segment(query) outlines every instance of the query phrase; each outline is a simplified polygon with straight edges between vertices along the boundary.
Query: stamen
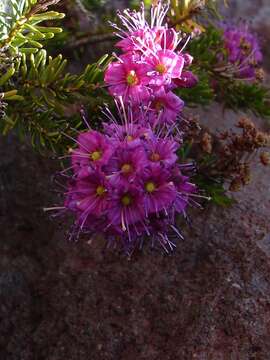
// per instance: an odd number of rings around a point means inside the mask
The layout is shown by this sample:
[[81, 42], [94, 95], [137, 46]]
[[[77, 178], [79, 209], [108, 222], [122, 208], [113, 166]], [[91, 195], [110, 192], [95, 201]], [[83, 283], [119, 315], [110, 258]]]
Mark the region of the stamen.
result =
[[147, 192], [151, 193], [155, 191], [156, 190], [156, 186], [154, 182], [148, 182], [145, 184], [145, 188]]
[[122, 165], [121, 170], [124, 174], [127, 174], [133, 171], [133, 168], [131, 164], [125, 163], [127, 164]]
[[152, 153], [150, 157], [150, 160], [155, 162], [160, 161], [160, 155], [157, 153]]
[[129, 194], [125, 194], [122, 198], [121, 201], [124, 206], [128, 206], [132, 203], [132, 199]]
[[94, 161], [96, 161], [100, 160], [102, 156], [102, 152], [100, 151], [95, 151], [90, 154], [90, 158]]
[[135, 71], [133, 70], [131, 70], [128, 74], [126, 78], [127, 84], [131, 86], [133, 86], [137, 85], [139, 81], [138, 82], [138, 78]]
[[160, 63], [156, 65], [155, 69], [158, 73], [162, 74], [166, 73], [167, 69], [165, 65], [161, 63]]
[[105, 195], [104, 194], [106, 191], [105, 187], [101, 185], [99, 185], [96, 190], [96, 194], [99, 196]]

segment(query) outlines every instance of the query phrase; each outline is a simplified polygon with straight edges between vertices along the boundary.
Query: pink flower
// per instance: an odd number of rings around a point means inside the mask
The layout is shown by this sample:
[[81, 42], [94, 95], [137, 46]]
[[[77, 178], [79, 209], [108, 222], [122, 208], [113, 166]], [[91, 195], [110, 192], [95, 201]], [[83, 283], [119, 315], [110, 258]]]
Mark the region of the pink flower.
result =
[[177, 117], [182, 111], [184, 106], [184, 102], [176, 95], [172, 92], [165, 93], [164, 89], [155, 94], [156, 95], [150, 106], [149, 115], [150, 123], [154, 126], [158, 124], [162, 124], [173, 125], [175, 122]]
[[80, 170], [85, 170], [88, 174], [88, 167], [92, 168], [95, 167], [100, 167], [106, 164], [109, 160], [112, 154], [113, 150], [112, 146], [108, 140], [104, 135], [99, 132], [95, 131], [89, 131], [79, 135], [77, 142], [79, 148], [72, 152], [72, 164], [75, 171]]
[[155, 33], [150, 29], [140, 29], [134, 32], [133, 32], [126, 37], [122, 39], [118, 42], [117, 41], [116, 46], [126, 53], [132, 52], [136, 52], [147, 53], [149, 49], [152, 49], [155, 45]]
[[76, 202], [77, 209], [82, 212], [83, 216], [87, 217], [91, 214], [97, 216], [101, 216], [107, 208], [108, 204], [107, 198], [108, 194], [108, 184], [104, 174], [97, 172], [91, 172], [88, 176], [82, 179], [78, 179], [75, 189], [77, 201]]
[[185, 66], [187, 66], [187, 67], [191, 65], [193, 61], [193, 58], [190, 54], [186, 53], [180, 53], [182, 57], [183, 57], [185, 62]]
[[146, 120], [144, 126], [139, 124], [135, 124], [131, 122], [127, 123], [124, 125], [120, 125], [116, 123], [112, 123], [108, 124], [104, 123], [104, 127], [106, 134], [110, 135], [115, 141], [117, 147], [121, 142], [130, 148], [134, 148], [141, 144], [145, 139], [149, 138], [153, 135], [152, 130], [148, 127], [146, 127]]
[[180, 78], [177, 78], [173, 80], [173, 81], [177, 88], [178, 87], [186, 88], [190, 88], [197, 85], [198, 81], [198, 77], [190, 71], [183, 71]]
[[147, 142], [147, 143], [146, 147], [149, 161], [155, 163], [162, 163], [166, 165], [171, 165], [175, 163], [177, 159], [177, 157], [176, 152], [179, 147], [179, 144], [173, 140], [166, 138], [168, 139], [158, 138], [154, 138]]
[[120, 228], [123, 232], [127, 232], [130, 240], [130, 236], [131, 226], [137, 223], [143, 223], [144, 219], [144, 214], [143, 209], [141, 205], [143, 200], [142, 199], [142, 193], [136, 186], [125, 184], [118, 187], [116, 191], [111, 198], [111, 206], [108, 212], [108, 217], [111, 225], [117, 228]]
[[160, 48], [164, 50], [175, 50], [178, 44], [179, 40], [179, 35], [173, 28], [169, 28], [169, 29], [163, 26], [154, 29], [155, 35], [155, 43], [160, 45]]
[[131, 148], [126, 144], [121, 144], [117, 149], [114, 154], [108, 166], [106, 171], [111, 173], [110, 179], [114, 184], [118, 184], [119, 182], [128, 183], [134, 181], [138, 173], [144, 169], [146, 162], [146, 157], [144, 149], [142, 146], [138, 146], [135, 148]]
[[141, 179], [144, 192], [144, 196], [145, 212], [147, 216], [152, 213], [157, 213], [162, 210], [168, 211], [176, 197], [177, 193], [176, 189], [172, 181], [170, 181], [170, 172], [165, 169], [159, 164], [154, 163], [146, 169]]
[[159, 50], [156, 54], [146, 59], [152, 69], [152, 79], [151, 77], [150, 85], [159, 87], [163, 85], [169, 85], [174, 78], [180, 78], [184, 65], [184, 59], [171, 50]]
[[124, 55], [119, 58], [120, 61], [111, 63], [106, 71], [105, 76], [105, 81], [109, 87], [109, 90], [112, 96], [118, 97], [122, 97], [126, 101], [131, 101], [134, 103], [139, 103], [148, 99], [150, 95], [148, 86], [150, 79], [148, 75], [150, 68], [148, 64], [142, 62], [138, 56], [130, 55]]
[[183, 57], [184, 61], [184, 64], [185, 68], [181, 74], [181, 76], [174, 79], [173, 80], [173, 84], [174, 84], [173, 88], [178, 87], [186, 88], [190, 88], [197, 85], [198, 81], [198, 77], [190, 71], [186, 70], [186, 67], [188, 67], [192, 64], [193, 58], [192, 56], [187, 53], [179, 53], [179, 55]]

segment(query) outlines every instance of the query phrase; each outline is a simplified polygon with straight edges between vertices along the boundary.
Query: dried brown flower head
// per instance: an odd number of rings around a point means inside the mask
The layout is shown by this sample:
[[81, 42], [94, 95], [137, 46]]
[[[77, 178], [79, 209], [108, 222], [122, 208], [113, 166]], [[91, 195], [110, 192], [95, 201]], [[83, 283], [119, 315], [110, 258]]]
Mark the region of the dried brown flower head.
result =
[[270, 165], [270, 153], [268, 152], [262, 152], [260, 155], [260, 160], [263, 165], [266, 166]]
[[209, 154], [211, 154], [213, 149], [212, 138], [212, 136], [207, 132], [205, 132], [202, 137], [201, 143], [201, 147], [203, 151]]

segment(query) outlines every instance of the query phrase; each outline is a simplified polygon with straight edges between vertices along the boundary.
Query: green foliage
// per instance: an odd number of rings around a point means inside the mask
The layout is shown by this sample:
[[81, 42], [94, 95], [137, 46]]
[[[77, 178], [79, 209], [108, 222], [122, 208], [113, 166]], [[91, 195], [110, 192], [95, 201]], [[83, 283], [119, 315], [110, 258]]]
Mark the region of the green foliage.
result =
[[224, 187], [223, 179], [211, 178], [208, 177], [204, 174], [197, 174], [199, 175], [195, 176], [194, 181], [200, 190], [204, 191], [205, 195], [210, 198], [210, 201], [215, 204], [219, 206], [226, 207], [233, 205], [235, 202], [235, 200], [229, 197], [226, 193], [226, 191]]
[[[197, 172], [193, 179], [194, 182], [198, 187], [211, 202], [217, 205], [225, 207], [232, 205], [235, 201], [227, 195], [224, 185], [224, 178], [218, 174], [210, 174], [215, 167], [217, 157], [211, 154], [204, 155], [196, 159]], [[178, 152], [179, 159], [181, 159], [181, 162], [190, 161], [190, 158], [194, 158], [193, 147], [193, 143], [189, 141], [185, 141], [183, 145]]]
[[3, 11], [0, 12], [0, 48], [8, 47], [10, 53], [15, 55], [20, 54], [28, 54], [35, 53], [43, 46], [42, 42], [51, 38], [57, 33], [62, 31], [62, 29], [57, 27], [48, 27], [40, 26], [40, 23], [44, 21], [62, 19], [64, 14], [53, 11], [47, 11], [48, 6], [58, 2], [61, 0], [51, 0], [40, 2], [36, 0], [5, 0], [6, 2], [2, 5]]
[[205, 32], [201, 34], [201, 36], [190, 41], [188, 45], [188, 51], [194, 58], [194, 62], [193, 67], [198, 71], [203, 70], [209, 72], [210, 75], [213, 71], [213, 67], [217, 64], [217, 55], [221, 53], [224, 46], [222, 38], [222, 31], [212, 26], [208, 26]]
[[218, 96], [225, 106], [234, 110], [244, 110], [248, 109], [256, 115], [267, 118], [270, 118], [270, 98], [269, 89], [265, 87], [258, 83], [249, 83], [242, 81], [227, 81], [219, 85], [218, 92]]
[[213, 89], [210, 84], [210, 80], [206, 73], [202, 72], [201, 71], [198, 75], [199, 81], [197, 85], [191, 88], [180, 88], [176, 90], [176, 92], [185, 102], [187, 106], [192, 107], [197, 105], [201, 105], [205, 106], [210, 104], [214, 99], [215, 95]]
[[[44, 41], [53, 37], [63, 29], [56, 27], [44, 27], [39, 24], [46, 20], [54, 20], [63, 18], [64, 14], [53, 11], [47, 11], [48, 6], [58, 3], [61, 0], [49, 0], [45, 1], [29, 0], [4, 0], [0, 6], [0, 65], [2, 65], [0, 83], [0, 99], [13, 100], [22, 100], [22, 96], [17, 94], [18, 90], [14, 88], [10, 90], [11, 85], [10, 81], [18, 70], [21, 63], [21, 59], [26, 56], [37, 53], [43, 46]], [[9, 90], [5, 91], [1, 89], [5, 84], [9, 85]]]
[[97, 85], [103, 81], [103, 73], [108, 61], [108, 56], [104, 56], [98, 63], [87, 66], [82, 74], [76, 75], [65, 72], [67, 61], [63, 59], [61, 54], [54, 58], [48, 57], [46, 51], [42, 49], [36, 54], [31, 54], [29, 60], [26, 55], [22, 56], [20, 67], [13, 80], [19, 90], [19, 95], [14, 95], [23, 99], [23, 108], [19, 102], [17, 102], [7, 109], [5, 118], [0, 122], [0, 131], [5, 134], [12, 129], [16, 128], [22, 137], [29, 133], [34, 147], [46, 147], [55, 151], [60, 150], [68, 144], [65, 135], [73, 135], [74, 129], [78, 129], [82, 126], [79, 114], [80, 105], [83, 104], [91, 109], [92, 115], [91, 122], [97, 121], [97, 111], [99, 106], [103, 104], [104, 99], [106, 95]]
[[[220, 2], [221, 1], [215, 0], [208, 0], [206, 6], [207, 4], [207, 9], [210, 14], [214, 17], [215, 17], [220, 20], [222, 18], [220, 14], [219, 15], [218, 6]], [[223, 0], [224, 4], [227, 5], [227, 0]]]
[[[40, 22], [61, 19], [65, 15], [54, 11], [48, 11], [48, 6], [55, 4], [60, 0], [13, 0], [3, 5], [0, 17], [1, 24], [0, 33], [0, 86], [1, 114], [3, 118], [0, 123], [0, 131], [6, 135], [10, 130], [15, 129], [21, 137], [30, 136], [34, 147], [51, 149], [55, 151], [64, 151], [63, 147], [71, 145], [70, 137], [82, 126], [79, 110], [82, 105], [91, 110], [91, 120], [93, 124], [98, 122], [98, 109], [104, 102], [107, 96], [99, 85], [103, 82], [103, 74], [110, 58], [106, 55], [96, 63], [87, 66], [81, 74], [71, 74], [66, 72], [67, 62], [61, 55], [54, 57], [48, 56], [47, 51], [42, 48], [46, 40], [50, 39], [56, 34], [60, 33], [62, 29], [51, 26], [41, 26]], [[6, 108], [6, 101], [10, 105]]]

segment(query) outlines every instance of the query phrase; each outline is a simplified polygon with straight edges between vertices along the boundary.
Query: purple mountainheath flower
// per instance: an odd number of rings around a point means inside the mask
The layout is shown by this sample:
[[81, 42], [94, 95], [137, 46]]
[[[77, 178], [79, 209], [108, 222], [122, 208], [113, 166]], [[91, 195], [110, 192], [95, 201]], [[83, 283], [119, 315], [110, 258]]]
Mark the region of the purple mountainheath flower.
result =
[[107, 137], [99, 132], [91, 130], [87, 132], [81, 133], [76, 141], [78, 145], [78, 149], [72, 151], [72, 164], [75, 171], [80, 170], [88, 170], [88, 168], [93, 168], [100, 167], [107, 164], [113, 152], [113, 146], [109, 141]]
[[150, 97], [150, 92], [148, 87], [150, 80], [148, 73], [151, 69], [149, 65], [144, 62], [136, 55], [123, 55], [119, 57], [119, 61], [111, 63], [105, 73], [105, 81], [109, 87], [109, 91], [113, 97], [122, 97], [126, 101], [131, 101], [134, 103], [139, 103], [146, 100]]
[[143, 115], [142, 123], [145, 125], [137, 124], [131, 122], [125, 123], [127, 124], [122, 125], [115, 123], [103, 123], [105, 133], [111, 137], [115, 142], [116, 147], [121, 143], [131, 148], [137, 147], [142, 144], [144, 140], [153, 136], [153, 132], [149, 127], [145, 127], [146, 121], [145, 117]]
[[234, 68], [231, 69], [236, 77], [243, 79], [252, 80], [256, 80], [256, 70], [261, 64], [263, 57], [257, 36], [250, 31], [248, 24], [245, 22], [243, 22], [238, 25], [227, 23], [222, 23], [221, 27], [223, 31], [224, 46], [227, 51], [227, 57], [230, 64], [234, 65]]
[[147, 216], [152, 213], [158, 214], [162, 209], [166, 213], [169, 211], [170, 207], [175, 199], [177, 194], [177, 191], [172, 181], [170, 181], [170, 172], [163, 166], [157, 163], [153, 163], [146, 169], [141, 179], [143, 190], [144, 188], [144, 200], [146, 217]]
[[140, 189], [134, 185], [127, 184], [125, 183], [118, 186], [116, 190], [113, 194], [111, 198], [111, 206], [109, 210], [108, 209], [109, 226], [112, 225], [117, 228], [121, 229], [123, 232], [127, 232], [129, 241], [131, 238], [130, 233], [132, 229], [132, 225], [134, 225], [137, 223], [143, 223], [144, 219], [144, 214], [142, 204], [143, 204], [142, 197], [142, 193]]
[[107, 167], [107, 172], [111, 174], [110, 178], [116, 185], [120, 182], [125, 183], [129, 183], [135, 181], [136, 177], [142, 170], [146, 165], [147, 160], [144, 148], [140, 145], [134, 148], [130, 148], [126, 143], [119, 145], [112, 157]]
[[176, 95], [172, 92], [165, 92], [164, 90], [160, 90], [160, 91], [156, 93], [154, 99], [151, 103], [148, 111], [150, 124], [153, 126], [159, 125], [163, 125], [165, 124], [169, 126], [173, 125], [175, 123], [176, 119], [182, 111], [184, 106], [184, 102]]
[[165, 164], [165, 166], [169, 165], [173, 165], [177, 160], [177, 157], [176, 152], [178, 149], [180, 145], [175, 141], [169, 138], [164, 139], [155, 137], [153, 138], [147, 142], [146, 146], [147, 156], [149, 161], [153, 163], [161, 163]]
[[88, 217], [89, 215], [102, 216], [106, 210], [108, 205], [108, 200], [107, 200], [109, 189], [109, 185], [108, 181], [103, 173], [97, 171], [93, 171], [86, 177], [82, 178], [78, 178], [76, 185], [73, 191], [76, 192], [76, 205], [78, 210], [81, 211], [84, 216]]
[[153, 56], [149, 56], [146, 60], [152, 69], [151, 73], [152, 75], [150, 85], [157, 87], [168, 85], [172, 82], [172, 79], [180, 77], [184, 66], [184, 58], [174, 52], [170, 50], [159, 50]]

